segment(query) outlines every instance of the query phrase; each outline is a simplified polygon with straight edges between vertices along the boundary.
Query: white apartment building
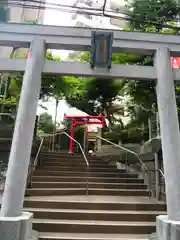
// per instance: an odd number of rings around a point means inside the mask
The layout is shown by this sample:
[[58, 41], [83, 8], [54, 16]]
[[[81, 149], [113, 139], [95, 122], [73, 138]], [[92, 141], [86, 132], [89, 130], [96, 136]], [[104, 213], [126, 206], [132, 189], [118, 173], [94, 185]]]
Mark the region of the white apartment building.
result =
[[[120, 19], [114, 19], [110, 17], [97, 16], [88, 14], [78, 14], [78, 12], [82, 10], [84, 8], [90, 8], [88, 9], [95, 8], [100, 9], [102, 10], [104, 2], [104, 0], [76, 0], [74, 4], [74, 6], [81, 8], [81, 10], [77, 10], [77, 12], [71, 16], [74, 21], [74, 25], [80, 27], [86, 27], [110, 29], [119, 29], [123, 28], [126, 23], [124, 20]], [[108, 14], [119, 14], [119, 13], [123, 8], [125, 4], [125, 0], [111, 0], [107, 1], [106, 9], [108, 10]], [[110, 12], [112, 9], [113, 13]], [[123, 15], [118, 15], [121, 16]]]
[[[86, 11], [82, 9], [88, 9], [86, 8], [93, 9], [91, 8], [101, 9], [99, 12], [103, 13], [102, 12], [102, 9], [104, 2], [104, 0], [76, 0], [73, 6], [75, 7], [79, 7], [81, 9], [76, 11], [76, 13], [72, 15], [72, 19], [74, 22], [73, 26], [80, 27], [94, 28], [109, 29], [118, 30], [124, 26], [125, 24], [124, 20], [119, 20], [114, 22], [111, 18], [107, 17], [92, 15], [88, 14], [79, 14], [79, 11]], [[109, 0], [108, 2], [107, 0], [107, 4], [106, 8], [110, 10], [111, 9], [114, 11], [118, 12], [118, 9], [121, 8], [119, 2], [123, 1], [123, 5], [124, 4], [124, 0]], [[69, 53], [69, 57], [74, 57], [78, 55], [80, 53], [76, 52], [73, 51]], [[114, 3], [118, 1], [118, 4]]]
[[[124, 13], [123, 15], [122, 13], [125, 7], [126, 2], [124, 1], [126, 0], [110, 0], [110, 6], [109, 4], [110, 9], [115, 13], [113, 14], [118, 14], [118, 16], [123, 18], [124, 17]], [[123, 28], [126, 24], [127, 22], [125, 20], [121, 19], [110, 18], [110, 23], [114, 26], [118, 26], [116, 27]]]
[[43, 23], [44, 17], [44, 11], [42, 8], [41, 10], [41, 6], [45, 5], [45, 0], [39, 0], [40, 3], [33, 3], [33, 7], [36, 6], [37, 8], [38, 9], [29, 8], [25, 7], [28, 5], [32, 5], [26, 1], [21, 1], [22, 5], [23, 6], [18, 7], [14, 6], [13, 5], [9, 7], [9, 17], [8, 21], [10, 22], [19, 23], [29, 23], [36, 22], [40, 24]]
[[[28, 7], [24, 6], [29, 3], [22, 1], [21, 0], [22, 6], [18, 6], [8, 5], [0, 6], [0, 22], [22, 23], [43, 23], [44, 15], [44, 10], [41, 10], [40, 6], [44, 4], [46, 0], [38, 0], [41, 1], [37, 6], [37, 9], [26, 8]], [[22, 48], [18, 49], [14, 52], [13, 48], [11, 47], [2, 47], [4, 46], [0, 47], [0, 58], [4, 58], [18, 56], [16, 55], [21, 56], [26, 54], [27, 50]], [[2, 84], [6, 84], [8, 78], [8, 74], [1, 74], [0, 72], [0, 96], [2, 97], [6, 96], [4, 91], [3, 93], [1, 88]]]
[[[36, 9], [28, 8], [26, 7], [28, 3], [27, 1], [21, 1], [22, 6], [14, 6], [12, 2], [12, 0], [10, 5], [6, 5], [2, 6], [0, 10], [1, 10], [3, 15], [5, 16], [7, 16], [2, 19], [0, 17], [0, 21], [2, 21], [14, 23], [37, 23], [42, 24], [44, 19], [44, 10], [39, 7], [43, 6], [45, 4], [45, 0], [39, 0], [40, 3], [36, 4], [37, 8]], [[6, 47], [0, 47], [0, 58], [4, 57], [8, 57], [11, 53], [12, 52], [12, 48]], [[16, 50], [16, 54], [23, 54], [25, 50], [21, 50], [21, 49], [17, 51]], [[33, 7], [34, 5], [36, 3], [33, 3]], [[3, 10], [4, 7], [4, 12]]]

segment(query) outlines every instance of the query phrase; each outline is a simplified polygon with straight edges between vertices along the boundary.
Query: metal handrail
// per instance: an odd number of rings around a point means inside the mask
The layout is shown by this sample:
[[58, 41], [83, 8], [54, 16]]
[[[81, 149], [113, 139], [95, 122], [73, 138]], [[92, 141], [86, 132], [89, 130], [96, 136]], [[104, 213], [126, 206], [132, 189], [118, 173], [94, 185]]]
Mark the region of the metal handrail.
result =
[[98, 136], [95, 137], [106, 142], [125, 151], [127, 152], [125, 153], [130, 153], [135, 156], [136, 156], [139, 161], [141, 165], [144, 169], [143, 170], [144, 174], [146, 172], [148, 176], [148, 184], [147, 182], [149, 194], [150, 195], [152, 188], [151, 190], [149, 179], [150, 179], [149, 175], [149, 171], [148, 168], [140, 158], [137, 153], [133, 152], [133, 151], [121, 146], [110, 141], [102, 137]]
[[164, 179], [165, 181], [165, 176], [162, 170], [161, 169], [157, 169], [157, 171], [159, 171], [161, 175]]
[[48, 134], [42, 138], [49, 137], [51, 137], [60, 135], [64, 134], [65, 135], [71, 139], [73, 140], [71, 141], [74, 141], [79, 147], [81, 151], [87, 166], [89, 167], [89, 163], [83, 149], [81, 145], [78, 141], [73, 138], [68, 134], [65, 132], [58, 132], [60, 133], [52, 134]]
[[[166, 187], [165, 176], [162, 170], [161, 169], [157, 169], [157, 170], [161, 175], [162, 176], [164, 181], [163, 182], [164, 188], [165, 186], [164, 191]], [[162, 195], [163, 193], [166, 197], [166, 192], [161, 192]], [[160, 183], [160, 190], [161, 188], [162, 184], [161, 186], [161, 180]]]
[[160, 180], [160, 176], [157, 178], [159, 178], [158, 183], [158, 187], [156, 184], [156, 199], [159, 200], [159, 194], [163, 194], [166, 195], [165, 191], [163, 192], [161, 192], [161, 190], [159, 192], [159, 186], [160, 188], [161, 189], [163, 183], [164, 187], [166, 186], [165, 180], [165, 176], [163, 171], [159, 168], [157, 169], [152, 169], [148, 171], [151, 172], [156, 172], [160, 173], [160, 174], [162, 178], [162, 180]]
[[89, 168], [89, 163], [86, 156], [84, 151], [81, 145], [78, 141], [73, 138], [68, 134], [66, 132], [62, 132], [71, 139], [77, 144], [78, 144], [79, 147], [86, 162], [86, 164]]
[[59, 132], [59, 135], [63, 134], [67, 136], [68, 137], [78, 145], [84, 158], [86, 165], [87, 169], [86, 184], [86, 193], [88, 196], [89, 186], [89, 163], [84, 151], [80, 143], [75, 139], [65, 132], [61, 132], [60, 134]]
[[0, 113], [0, 116], [10, 116], [14, 121], [15, 117], [16, 116], [14, 116], [10, 113]]
[[11, 120], [14, 120], [15, 122], [16, 117], [10, 113], [6, 113], [0, 112], [0, 120], [2, 116], [7, 116], [11, 118]]
[[121, 146], [121, 145], [116, 144], [106, 139], [99, 136], [96, 136], [96, 138], [98, 138], [110, 144], [123, 150], [132, 154], [137, 157], [137, 158], [143, 167], [148, 171], [148, 169], [146, 165], [144, 163], [140, 158], [137, 153], [133, 152], [133, 151]]
[[165, 180], [165, 176], [163, 171], [159, 168], [157, 169], [148, 169], [149, 172], [154, 172], [158, 171], [160, 173], [164, 180]]
[[37, 153], [33, 164], [28, 175], [29, 175], [28, 179], [30, 179], [30, 185], [31, 187], [32, 177], [33, 171], [34, 171], [37, 165], [39, 155], [45, 138], [47, 137], [51, 137], [55, 138], [53, 137], [64, 134], [65, 135], [68, 137], [78, 145], [81, 151], [86, 164], [87, 169], [86, 186], [86, 193], [88, 196], [89, 186], [89, 163], [84, 151], [83, 150], [83, 149], [80, 143], [75, 139], [65, 132], [58, 132], [60, 133], [52, 134], [48, 134], [43, 137], [42, 136], [41, 142], [39, 146], [38, 151]]
[[39, 155], [44, 141], [44, 138], [41, 138], [41, 141], [37, 152], [34, 160], [33, 164], [28, 165], [30, 166], [28, 173], [27, 179], [29, 186], [30, 187], [31, 187], [32, 179], [32, 177], [33, 173], [37, 166], [38, 160]]
[[35, 158], [34, 163], [34, 164], [32, 165], [37, 166], [38, 158], [43, 144], [44, 140], [44, 138], [42, 138], [40, 144]]

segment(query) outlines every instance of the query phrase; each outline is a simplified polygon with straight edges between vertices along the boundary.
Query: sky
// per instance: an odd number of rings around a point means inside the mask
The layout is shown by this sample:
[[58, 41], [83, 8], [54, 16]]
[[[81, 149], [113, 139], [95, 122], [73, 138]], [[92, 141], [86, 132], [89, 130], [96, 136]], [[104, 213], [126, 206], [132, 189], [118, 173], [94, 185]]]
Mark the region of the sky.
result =
[[[64, 12], [60, 11], [50, 10], [49, 9], [45, 11], [44, 20], [44, 24], [49, 25], [69, 26], [73, 26], [73, 22], [74, 23], [71, 19], [72, 13]], [[59, 103], [59, 105], [57, 115], [57, 121], [60, 122], [62, 121], [65, 113], [68, 115], [73, 115], [82, 114], [82, 112], [74, 108], [69, 107], [69, 105], [63, 100], [62, 99]], [[52, 99], [47, 102], [43, 103], [42, 104], [48, 109], [48, 113], [52, 115], [54, 121], [55, 115], [55, 101], [56, 100]], [[53, 50], [52, 52], [56, 55], [57, 55], [61, 57], [61, 59], [65, 59], [68, 55], [68, 51], [64, 50]], [[60, 0], [61, 4], [72, 5], [74, 1], [75, 0]], [[40, 114], [46, 111], [38, 106], [38, 110], [37, 113]], [[56, 0], [46, 0], [47, 4], [49, 1], [50, 3], [57, 2]]]
[[[50, 25], [67, 26], [73, 26], [75, 21], [71, 20], [72, 13], [64, 12], [63, 12], [59, 10], [58, 11], [47, 9], [46, 11], [45, 9], [44, 20], [44, 24], [46, 25]], [[55, 51], [51, 51], [55, 54], [60, 55], [61, 58], [64, 59], [67, 57], [68, 53], [68, 51], [64, 50], [53, 50]], [[63, 0], [59, 1], [62, 5], [71, 5], [76, 1], [74, 0]], [[46, 0], [46, 4], [51, 3], [57, 3], [57, 0]]]

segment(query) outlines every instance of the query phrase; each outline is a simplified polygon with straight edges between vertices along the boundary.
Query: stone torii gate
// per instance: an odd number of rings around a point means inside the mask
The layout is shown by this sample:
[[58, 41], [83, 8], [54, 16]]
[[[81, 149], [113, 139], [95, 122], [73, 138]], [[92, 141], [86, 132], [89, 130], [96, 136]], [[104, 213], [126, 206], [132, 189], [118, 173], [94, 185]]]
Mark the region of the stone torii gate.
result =
[[3, 46], [30, 48], [29, 56], [27, 60], [19, 59], [0, 59], [0, 72], [25, 72], [23, 82], [10, 155], [0, 219], [0, 235], [3, 240], [24, 240], [29, 238], [30, 232], [32, 215], [29, 213], [23, 213], [23, 203], [32, 143], [34, 126], [39, 93], [41, 85], [41, 73], [81, 76], [91, 76], [107, 78], [122, 78], [142, 80], [152, 80], [156, 81], [156, 87], [158, 107], [159, 112], [165, 177], [166, 183], [167, 205], [167, 216], [159, 216], [157, 219], [157, 234], [159, 240], [180, 240], [180, 170], [180, 139], [179, 128], [174, 87], [174, 80], [180, 81], [180, 72], [177, 70], [173, 70], [170, 64], [170, 56], [180, 56], [180, 36], [151, 33], [126, 32], [122, 31], [113, 31], [113, 40], [112, 51], [155, 55], [154, 66], [116, 65], [112, 65], [112, 69], [90, 68], [89, 64], [77, 62], [64, 62], [46, 61], [44, 57], [47, 49], [62, 49], [80, 51], [89, 51], [91, 48], [91, 30], [82, 28], [60, 27], [55, 26], [12, 24], [0, 24], [0, 45]]

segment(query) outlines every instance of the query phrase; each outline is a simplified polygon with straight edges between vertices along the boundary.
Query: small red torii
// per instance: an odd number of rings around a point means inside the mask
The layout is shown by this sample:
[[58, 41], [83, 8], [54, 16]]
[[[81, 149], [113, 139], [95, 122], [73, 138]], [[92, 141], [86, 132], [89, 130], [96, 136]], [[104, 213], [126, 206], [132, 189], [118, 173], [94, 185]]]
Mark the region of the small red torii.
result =
[[[72, 119], [71, 123], [70, 136], [71, 136], [69, 146], [69, 153], [72, 153], [73, 147], [73, 142], [72, 138], [74, 138], [74, 126], [77, 125], [87, 125], [92, 124], [101, 125], [103, 129], [104, 125], [104, 116], [100, 115], [102, 116], [88, 116], [90, 115], [86, 116], [67, 116], [65, 113], [64, 118], [68, 119]], [[81, 121], [75, 120], [80, 118], [84, 118], [88, 120], [86, 121]], [[91, 119], [97, 119], [100, 121], [88, 121]]]
[[29, 48], [26, 54], [26, 61], [28, 59], [30, 50]]

